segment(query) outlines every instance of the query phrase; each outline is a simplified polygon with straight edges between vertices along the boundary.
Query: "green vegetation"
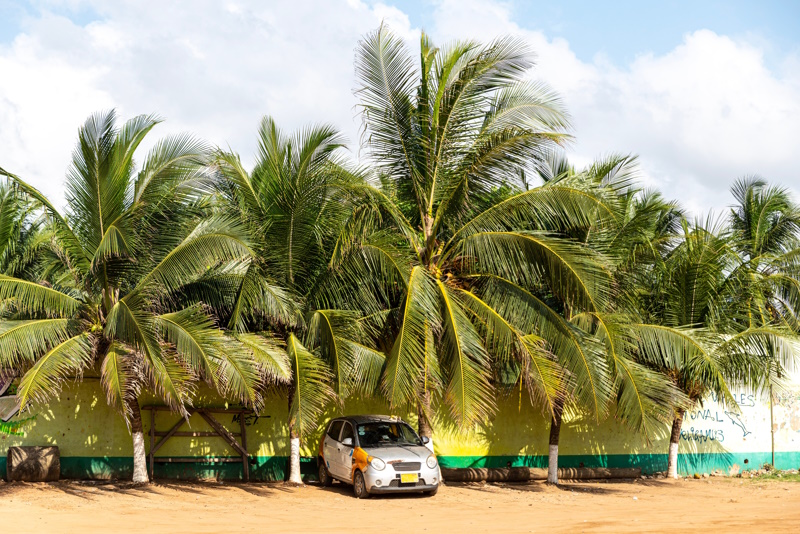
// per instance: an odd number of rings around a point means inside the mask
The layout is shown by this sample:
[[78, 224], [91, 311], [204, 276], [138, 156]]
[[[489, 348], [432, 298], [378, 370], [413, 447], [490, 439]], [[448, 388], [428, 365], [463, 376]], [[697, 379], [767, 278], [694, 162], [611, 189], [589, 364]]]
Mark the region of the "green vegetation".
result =
[[[520, 41], [508, 37], [486, 44], [459, 42], [438, 48], [423, 34], [418, 55], [383, 26], [360, 41], [356, 54], [356, 91], [364, 124], [362, 164], [345, 156], [343, 137], [331, 126], [311, 126], [288, 135], [270, 118], [262, 119], [256, 165], [246, 170], [235, 153], [212, 148], [186, 134], [160, 140], [137, 166], [137, 148], [159, 120], [140, 115], [119, 126], [113, 112], [92, 115], [82, 127], [66, 181], [68, 210], [63, 214], [22, 178], [1, 169], [0, 211], [0, 373], [20, 377], [17, 394], [24, 408], [51, 400], [66, 379], [88, 372], [99, 373], [108, 401], [129, 424], [134, 444], [134, 481], [147, 482], [138, 394], [148, 390], [180, 414], [192, 403], [196, 383], [204, 380], [224, 397], [259, 410], [264, 394], [283, 394], [289, 407], [290, 481], [299, 482], [299, 445], [316, 427], [325, 408], [355, 395], [383, 397], [392, 407], [416, 410], [420, 434], [433, 438], [436, 423], [467, 427], [492, 415], [498, 395], [527, 395], [550, 419], [550, 483], [557, 483], [558, 442], [563, 413], [582, 411], [598, 422], [613, 416], [647, 437], [671, 430], [670, 472], [674, 477], [682, 416], [710, 393], [730, 404], [732, 385], [756, 391], [775, 386], [798, 355], [800, 291], [800, 209], [786, 191], [753, 177], [733, 183], [734, 206], [726, 218], [690, 221], [677, 204], [638, 186], [636, 157], [613, 155], [576, 170], [562, 157], [571, 135], [568, 115], [556, 94], [540, 83], [530, 82], [531, 54]], [[446, 412], [446, 421], [434, 421], [433, 412]]]

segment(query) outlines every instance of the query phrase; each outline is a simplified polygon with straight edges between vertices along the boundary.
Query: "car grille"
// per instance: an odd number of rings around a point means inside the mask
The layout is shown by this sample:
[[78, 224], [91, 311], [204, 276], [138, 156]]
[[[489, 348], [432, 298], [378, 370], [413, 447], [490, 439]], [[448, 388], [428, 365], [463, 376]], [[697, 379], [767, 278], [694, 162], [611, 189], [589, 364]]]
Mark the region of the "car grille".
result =
[[420, 462], [401, 462], [392, 464], [395, 471], [400, 472], [407, 472], [416, 471], [420, 470], [421, 464]]
[[401, 483], [399, 479], [392, 479], [387, 487], [394, 488], [402, 488], [422, 486], [426, 486], [425, 479], [420, 479], [415, 483]]

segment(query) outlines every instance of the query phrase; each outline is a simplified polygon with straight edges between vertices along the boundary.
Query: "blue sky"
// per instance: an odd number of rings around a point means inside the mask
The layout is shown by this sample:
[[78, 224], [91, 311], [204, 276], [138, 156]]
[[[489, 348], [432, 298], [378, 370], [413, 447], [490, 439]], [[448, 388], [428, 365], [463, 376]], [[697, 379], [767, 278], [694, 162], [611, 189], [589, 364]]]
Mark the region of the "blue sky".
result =
[[336, 125], [349, 137], [354, 157], [358, 156], [359, 125], [353, 93], [353, 51], [359, 38], [383, 21], [405, 38], [413, 52], [422, 28], [438, 43], [467, 38], [484, 41], [506, 33], [516, 34], [528, 41], [539, 57], [533, 76], [544, 80], [560, 93], [573, 118], [575, 141], [568, 149], [578, 167], [610, 152], [639, 154], [643, 183], [682, 201], [691, 211], [722, 210], [730, 203], [729, 186], [736, 177], [754, 173], [800, 192], [796, 148], [800, 129], [800, 0], [726, 1], [509, 2], [501, 0], [305, 0], [294, 2], [251, 0], [42, 0], [30, 2], [0, 1], [0, 165], [21, 174], [59, 201], [63, 193], [62, 181], [78, 125], [93, 111], [115, 106], [123, 117], [154, 112], [166, 117], [161, 134], [190, 130], [211, 142], [240, 151], [246, 163], [255, 150], [255, 129], [261, 115], [272, 114], [288, 130], [321, 120]]
[[[777, 54], [796, 53], [800, 47], [800, 0], [726, 0], [666, 1], [620, 0], [606, 2], [585, 0], [562, 0], [558, 1], [525, 1], [507, 2], [516, 21], [526, 27], [540, 30], [549, 36], [567, 39], [578, 57], [587, 62], [600, 52], [617, 62], [631, 61], [638, 54], [650, 52], [657, 54], [664, 53], [678, 45], [685, 34], [704, 28], [729, 36], [753, 36], [763, 38]], [[8, 42], [25, 28], [25, 20], [36, 16], [44, 9], [64, 15], [82, 26], [103, 16], [90, 6], [70, 3], [0, 0], [0, 42]], [[396, 6], [408, 14], [412, 25], [424, 29], [434, 24], [433, 15], [437, 2], [428, 0], [396, 1], [387, 0], [382, 3]]]
[[767, 39], [781, 52], [796, 51], [800, 45], [800, 2], [793, 0], [658, 1], [626, 0], [610, 2], [588, 1], [534, 2], [520, 2], [514, 5], [514, 11], [523, 20], [551, 35], [567, 39], [581, 59], [588, 61], [597, 53], [603, 53], [618, 62], [629, 61], [637, 54], [647, 52], [662, 54], [680, 44], [685, 34], [701, 29], [705, 29], [733, 37], [750, 34]]
[[[598, 53], [606, 54], [615, 61], [629, 61], [642, 52], [664, 53], [678, 45], [685, 34], [701, 29], [708, 29], [718, 33], [732, 36], [747, 35], [759, 36], [769, 41], [779, 53], [796, 52], [800, 46], [800, 0], [724, 0], [662, 1], [633, 0], [593, 1], [561, 0], [557, 1], [523, 1], [509, 2], [514, 19], [521, 25], [542, 31], [548, 35], [567, 39], [578, 56], [588, 62]], [[392, 2], [409, 13], [412, 24], [425, 28], [433, 24], [432, 12], [436, 2], [421, 0]]]

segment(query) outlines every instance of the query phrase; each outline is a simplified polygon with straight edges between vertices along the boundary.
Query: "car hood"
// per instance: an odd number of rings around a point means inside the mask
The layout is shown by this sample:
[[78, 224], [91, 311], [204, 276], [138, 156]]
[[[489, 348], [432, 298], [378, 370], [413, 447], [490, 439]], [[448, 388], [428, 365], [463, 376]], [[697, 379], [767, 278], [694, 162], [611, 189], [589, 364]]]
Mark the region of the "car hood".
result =
[[379, 458], [387, 462], [396, 460], [407, 461], [420, 462], [424, 463], [431, 452], [426, 446], [410, 445], [408, 446], [393, 446], [371, 447], [363, 448], [370, 455]]

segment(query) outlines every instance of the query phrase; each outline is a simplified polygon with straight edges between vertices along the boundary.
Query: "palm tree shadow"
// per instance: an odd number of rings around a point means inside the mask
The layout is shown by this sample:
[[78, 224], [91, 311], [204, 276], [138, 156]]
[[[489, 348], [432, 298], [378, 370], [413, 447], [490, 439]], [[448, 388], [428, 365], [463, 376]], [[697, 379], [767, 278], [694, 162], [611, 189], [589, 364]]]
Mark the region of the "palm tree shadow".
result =
[[159, 495], [157, 488], [160, 484], [156, 482], [149, 484], [138, 484], [130, 482], [104, 482], [97, 484], [92, 484], [92, 487], [98, 492], [114, 493], [141, 498], [151, 495], [155, 496]]
[[15, 482], [6, 483], [0, 486], [0, 497], [12, 497], [15, 493], [31, 487], [44, 488], [61, 492], [71, 496], [90, 501], [104, 493], [115, 493], [139, 497], [143, 497], [148, 494], [159, 495], [152, 485], [143, 485], [126, 482], [103, 482], [72, 480], [61, 480], [56, 482], [46, 483], [37, 483]]
[[288, 493], [292, 493], [292, 488], [281, 483], [238, 483], [234, 484], [228, 484], [225, 486], [237, 489], [258, 497], [268, 497], [273, 495], [277, 492]]
[[448, 486], [456, 487], [478, 492], [495, 493], [500, 490], [507, 490], [531, 493], [576, 492], [600, 495], [612, 495], [618, 493], [622, 490], [612, 487], [616, 483], [630, 483], [630, 481], [605, 481], [583, 482], [569, 481], [561, 482], [556, 486], [548, 485], [545, 481], [537, 480], [536, 481], [520, 482], [462, 483], [448, 483]]
[[209, 488], [220, 487], [220, 484], [211, 484], [200, 482], [171, 482], [158, 479], [152, 483], [154, 486], [178, 492], [199, 495], [205, 494], [204, 489]]

